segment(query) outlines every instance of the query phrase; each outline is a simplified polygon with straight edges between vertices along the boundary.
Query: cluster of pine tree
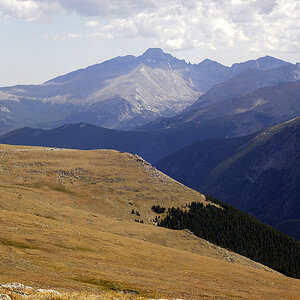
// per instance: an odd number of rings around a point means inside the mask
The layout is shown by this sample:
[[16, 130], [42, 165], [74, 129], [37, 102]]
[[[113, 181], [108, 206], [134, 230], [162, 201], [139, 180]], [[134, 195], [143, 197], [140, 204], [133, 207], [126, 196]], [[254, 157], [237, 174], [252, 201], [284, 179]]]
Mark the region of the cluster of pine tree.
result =
[[156, 213], [160, 214], [165, 213], [166, 209], [165, 207], [161, 207], [160, 205], [153, 205], [151, 209]]
[[194, 202], [189, 205], [189, 210], [183, 211], [178, 208], [174, 208], [168, 209], [167, 215], [163, 220], [159, 221], [158, 226], [174, 229], [187, 229], [191, 231], [196, 235], [217, 245], [240, 254], [291, 277], [300, 278], [300, 242], [279, 231], [267, 225], [262, 223], [253, 217], [240, 211], [232, 206], [221, 202], [207, 195], [207, 199], [218, 204], [221, 208], [211, 205], [204, 206], [203, 204]]

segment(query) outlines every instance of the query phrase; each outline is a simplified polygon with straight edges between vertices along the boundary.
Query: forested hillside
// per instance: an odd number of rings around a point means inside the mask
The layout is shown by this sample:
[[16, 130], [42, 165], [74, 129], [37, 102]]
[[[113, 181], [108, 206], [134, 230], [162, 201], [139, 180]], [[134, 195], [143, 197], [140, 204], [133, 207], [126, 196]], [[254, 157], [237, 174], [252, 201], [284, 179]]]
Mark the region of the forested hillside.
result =
[[232, 206], [216, 200], [212, 197], [207, 196], [208, 200], [213, 201], [222, 207], [221, 209], [213, 205], [209, 205], [205, 206], [201, 203], [194, 202], [189, 205], [188, 209], [170, 208], [165, 218], [158, 222], [159, 226], [165, 227], [178, 230], [181, 229], [187, 229], [191, 231], [196, 235], [209, 241], [215, 244], [243, 255], [272, 268], [288, 276], [300, 278], [300, 242], [282, 233], [267, 225], [260, 222], [253, 217], [240, 211]]

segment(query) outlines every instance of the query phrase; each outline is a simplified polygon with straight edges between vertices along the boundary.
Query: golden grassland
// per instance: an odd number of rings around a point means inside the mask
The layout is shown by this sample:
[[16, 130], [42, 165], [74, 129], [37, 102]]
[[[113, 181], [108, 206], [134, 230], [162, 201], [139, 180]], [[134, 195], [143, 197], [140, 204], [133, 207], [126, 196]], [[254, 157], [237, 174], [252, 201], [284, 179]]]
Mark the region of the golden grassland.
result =
[[[123, 299], [143, 299], [142, 297], [198, 299], [300, 299], [300, 281], [286, 277], [248, 259], [216, 246], [196, 237], [187, 231], [173, 231], [153, 225], [151, 220], [157, 215], [150, 209], [153, 204], [166, 207], [181, 206], [188, 202], [197, 201], [208, 203], [204, 196], [180, 184], [153, 168], [137, 156], [110, 150], [100, 150], [86, 151], [0, 145], [0, 283], [20, 282], [31, 286], [54, 289], [67, 294], [52, 299], [91, 299], [104, 292], [113, 297]], [[136, 223], [134, 219], [143, 220], [144, 224]], [[139, 212], [140, 216], [132, 214], [132, 210]]]

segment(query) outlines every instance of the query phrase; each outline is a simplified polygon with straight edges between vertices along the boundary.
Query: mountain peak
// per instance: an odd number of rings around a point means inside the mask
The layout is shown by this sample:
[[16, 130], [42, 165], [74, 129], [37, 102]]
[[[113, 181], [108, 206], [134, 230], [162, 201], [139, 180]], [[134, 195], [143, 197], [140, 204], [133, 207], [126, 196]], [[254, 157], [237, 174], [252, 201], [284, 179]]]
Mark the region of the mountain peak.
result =
[[233, 74], [236, 73], [240, 73], [247, 69], [266, 70], [284, 66], [290, 64], [290, 63], [274, 57], [267, 55], [254, 60], [249, 60], [244, 62], [238, 63], [233, 64], [231, 67]]
[[143, 54], [143, 56], [158, 56], [158, 55], [160, 56], [166, 54], [161, 48], [150, 48], [146, 50]]
[[151, 67], [167, 69], [180, 68], [184, 68], [188, 65], [187, 64], [184, 60], [180, 60], [168, 53], [166, 53], [160, 48], [150, 48], [147, 50], [140, 56], [138, 58], [141, 62]]
[[199, 65], [204, 66], [218, 65], [222, 65], [221, 64], [213, 60], [209, 59], [204, 59], [203, 61], [199, 63]]
[[257, 59], [255, 60], [258, 61], [271, 61], [278, 62], [282, 62], [287, 63], [277, 58], [273, 57], [269, 55], [265, 55], [265, 56], [260, 57]]
[[160, 48], [150, 48], [144, 52], [141, 57], [144, 60], [148, 62], [152, 62], [161, 61], [173, 59], [176, 59], [170, 54], [166, 53]]

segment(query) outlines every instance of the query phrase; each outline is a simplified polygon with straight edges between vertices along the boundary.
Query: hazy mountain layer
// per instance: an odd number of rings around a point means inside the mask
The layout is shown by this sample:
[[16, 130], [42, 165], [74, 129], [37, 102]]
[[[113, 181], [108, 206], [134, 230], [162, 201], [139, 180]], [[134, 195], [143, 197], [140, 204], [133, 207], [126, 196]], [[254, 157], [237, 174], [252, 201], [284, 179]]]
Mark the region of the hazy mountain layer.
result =
[[292, 83], [287, 83], [276, 86], [272, 86], [259, 89], [251, 93], [228, 99], [207, 107], [201, 108], [183, 113], [171, 118], [161, 119], [142, 127], [145, 130], [169, 130], [173, 129], [181, 130], [184, 128], [194, 130], [197, 128], [200, 130], [208, 124], [219, 129], [211, 130], [211, 136], [207, 135], [206, 138], [213, 137], [231, 137], [245, 135], [252, 133], [281, 122], [295, 117], [300, 114], [300, 80]]
[[205, 94], [198, 99], [188, 110], [192, 110], [214, 104], [223, 100], [236, 97], [256, 90], [263, 87], [270, 86], [275, 86], [283, 83], [296, 81], [300, 79], [300, 66], [291, 64], [273, 69], [266, 70], [252, 69], [248, 69], [237, 75], [223, 82], [216, 85]]
[[[149, 161], [153, 162], [181, 148], [203, 139], [236, 137], [253, 133], [294, 117], [300, 114], [300, 81], [272, 87], [266, 87], [244, 96], [224, 101], [212, 106], [201, 109], [192, 114], [188, 113], [180, 117], [173, 118], [176, 122], [169, 124], [163, 124], [168, 128], [148, 131], [121, 131], [106, 129], [84, 124], [70, 125], [60, 127], [52, 130], [20, 129], [10, 132], [0, 137], [0, 142], [9, 144], [36, 145], [72, 148], [85, 149], [109, 148], [139, 154]], [[88, 120], [88, 115], [83, 116]]]

